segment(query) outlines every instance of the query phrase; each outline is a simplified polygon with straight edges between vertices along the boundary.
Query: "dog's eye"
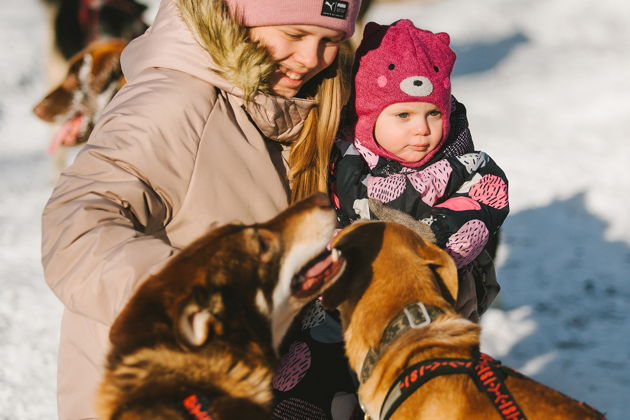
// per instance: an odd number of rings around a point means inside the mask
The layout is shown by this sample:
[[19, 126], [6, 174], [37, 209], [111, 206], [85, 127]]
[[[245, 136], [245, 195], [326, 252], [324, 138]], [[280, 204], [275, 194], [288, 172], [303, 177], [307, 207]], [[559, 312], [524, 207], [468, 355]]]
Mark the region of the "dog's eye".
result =
[[259, 246], [258, 252], [260, 259], [264, 261], [267, 261], [271, 259], [273, 253], [274, 241], [274, 235], [270, 231], [262, 230], [257, 231], [258, 248]]
[[263, 254], [268, 252], [269, 248], [269, 243], [268, 239], [263, 236], [260, 236], [258, 237], [259, 241], [259, 250], [260, 254]]

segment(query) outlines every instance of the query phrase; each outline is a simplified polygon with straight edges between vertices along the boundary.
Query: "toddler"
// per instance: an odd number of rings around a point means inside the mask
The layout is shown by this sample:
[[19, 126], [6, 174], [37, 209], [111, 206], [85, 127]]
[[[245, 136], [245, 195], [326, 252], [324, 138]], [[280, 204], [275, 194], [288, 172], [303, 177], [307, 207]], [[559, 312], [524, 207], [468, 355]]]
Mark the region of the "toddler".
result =
[[483, 251], [508, 214], [508, 186], [504, 173], [486, 153], [473, 150], [472, 142], [459, 114], [466, 111], [451, 95], [450, 76], [456, 56], [449, 46], [450, 39], [447, 33], [435, 33], [417, 28], [408, 20], [401, 20], [386, 27], [371, 22], [367, 25], [355, 59], [353, 100], [348, 121], [337, 141], [338, 157], [332, 167], [331, 192], [342, 226], [361, 218], [374, 218], [368, 207], [368, 199], [375, 199], [430, 226], [438, 244], [450, 254], [459, 270], [460, 286], [457, 307], [461, 314], [476, 321], [498, 292], [492, 261]]

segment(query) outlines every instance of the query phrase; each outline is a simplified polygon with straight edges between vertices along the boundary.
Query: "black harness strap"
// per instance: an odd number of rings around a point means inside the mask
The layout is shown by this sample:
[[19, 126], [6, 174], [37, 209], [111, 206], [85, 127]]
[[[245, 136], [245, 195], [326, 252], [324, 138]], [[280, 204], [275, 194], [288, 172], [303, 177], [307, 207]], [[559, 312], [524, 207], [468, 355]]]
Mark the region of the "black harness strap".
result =
[[484, 354], [480, 354], [478, 358], [470, 359], [449, 358], [431, 359], [415, 364], [404, 371], [396, 380], [388, 392], [382, 406], [379, 416], [380, 420], [388, 420], [399, 406], [412, 394], [425, 383], [438, 376], [465, 373], [471, 376], [480, 390], [485, 392], [501, 416], [505, 420], [526, 420], [526, 417], [514, 399], [504, 383], [505, 375], [499, 362]]

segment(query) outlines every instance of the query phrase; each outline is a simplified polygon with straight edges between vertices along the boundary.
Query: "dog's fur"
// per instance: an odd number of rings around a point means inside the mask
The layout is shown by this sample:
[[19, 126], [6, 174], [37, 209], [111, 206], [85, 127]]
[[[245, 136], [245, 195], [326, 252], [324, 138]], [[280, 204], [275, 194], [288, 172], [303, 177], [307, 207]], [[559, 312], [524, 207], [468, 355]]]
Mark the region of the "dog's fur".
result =
[[[386, 326], [408, 304], [419, 302], [442, 309], [443, 313], [426, 326], [408, 331], [389, 344], [384, 350], [366, 381], [360, 385], [359, 396], [369, 416], [376, 420], [387, 392], [398, 376], [408, 367], [421, 361], [436, 358], [471, 358], [479, 345], [480, 326], [458, 315], [454, 309], [454, 299], [457, 295], [457, 272], [452, 259], [442, 250], [402, 225], [389, 222], [358, 222], [341, 231], [335, 238], [332, 245], [342, 253], [348, 265], [344, 273], [324, 294], [323, 302], [326, 307], [339, 308], [343, 327], [347, 356], [353, 370], [359, 373], [368, 350], [378, 346]], [[478, 390], [472, 378], [465, 374], [441, 376], [430, 380], [413, 393], [395, 412], [390, 419], [500, 419], [498, 413], [486, 395]], [[591, 419], [602, 418], [600, 414], [564, 395], [531, 379], [519, 376], [506, 378], [506, 384], [518, 404], [529, 419]]]
[[[183, 400], [192, 394], [199, 394], [210, 400], [209, 413], [213, 419], [268, 419], [272, 394], [270, 382], [282, 338], [299, 310], [329, 285], [343, 268], [343, 261], [334, 259], [325, 249], [336, 225], [335, 213], [325, 195], [317, 194], [291, 207], [267, 223], [246, 226], [231, 224], [213, 230], [182, 251], [157, 274], [149, 278], [138, 290], [115, 321], [110, 333], [111, 347], [102, 384], [97, 399], [99, 414], [103, 420], [168, 420], [189, 419], [182, 409]], [[328, 253], [326, 270], [322, 272], [322, 264], [314, 265], [322, 253]]]
[[112, 38], [131, 40], [146, 30], [147, 25], [142, 18], [147, 6], [134, 0], [41, 0], [47, 10], [49, 34], [48, 60], [49, 82], [53, 85], [59, 83], [70, 59], [92, 42]]
[[110, 39], [94, 42], [71, 58], [65, 79], [33, 107], [34, 114], [44, 121], [61, 126], [59, 131], [54, 137], [49, 146], [49, 153], [53, 153], [59, 146], [73, 146], [87, 141], [96, 121], [100, 116], [104, 108], [125, 83], [120, 64], [120, 56], [127, 43], [125, 39]]

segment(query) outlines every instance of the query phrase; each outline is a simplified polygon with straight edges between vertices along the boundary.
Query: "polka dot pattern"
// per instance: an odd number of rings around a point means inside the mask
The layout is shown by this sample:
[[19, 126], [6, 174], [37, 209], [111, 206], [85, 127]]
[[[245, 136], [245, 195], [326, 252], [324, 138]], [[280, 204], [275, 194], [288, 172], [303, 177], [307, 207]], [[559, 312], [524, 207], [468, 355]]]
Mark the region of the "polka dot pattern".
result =
[[372, 152], [368, 149], [363, 146], [357, 139], [354, 143], [354, 144], [358, 152], [360, 153], [371, 169], [375, 167], [378, 162], [379, 158], [379, 156]]
[[373, 198], [385, 203], [392, 201], [399, 197], [404, 192], [406, 184], [406, 176], [401, 174], [398, 174], [387, 177], [369, 177], [367, 189], [368, 191], [368, 197]]
[[301, 326], [303, 330], [309, 329], [319, 325], [323, 323], [326, 316], [326, 314], [319, 300], [316, 300], [310, 304], [302, 319]]
[[450, 176], [452, 172], [452, 168], [447, 160], [441, 160], [421, 171], [412, 174], [408, 176], [410, 182], [413, 186], [420, 194], [424, 202], [432, 207], [439, 198], [443, 196]]
[[508, 188], [505, 182], [500, 177], [493, 175], [484, 175], [479, 182], [472, 187], [469, 192], [470, 197], [482, 203], [497, 209], [505, 208], [508, 204]]
[[293, 420], [297, 419], [304, 420], [327, 420], [326, 413], [320, 408], [306, 401], [296, 398], [290, 398], [280, 402], [274, 409], [272, 415], [273, 418], [279, 420]]
[[280, 391], [287, 391], [293, 388], [303, 379], [311, 364], [311, 351], [306, 343], [297, 341], [291, 345], [287, 354], [281, 360], [280, 365], [272, 382], [273, 387]]

